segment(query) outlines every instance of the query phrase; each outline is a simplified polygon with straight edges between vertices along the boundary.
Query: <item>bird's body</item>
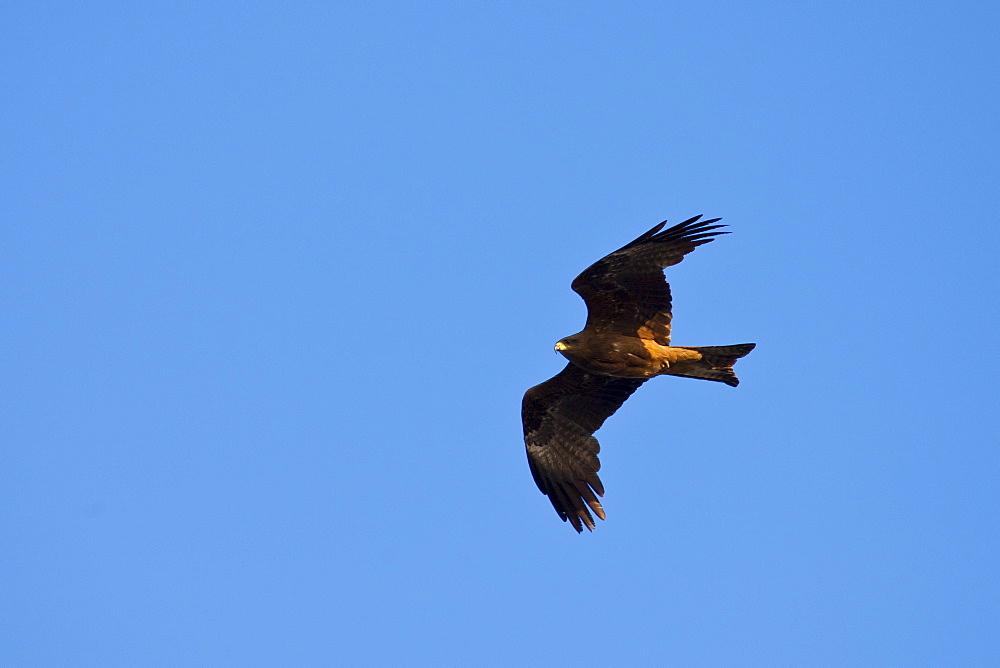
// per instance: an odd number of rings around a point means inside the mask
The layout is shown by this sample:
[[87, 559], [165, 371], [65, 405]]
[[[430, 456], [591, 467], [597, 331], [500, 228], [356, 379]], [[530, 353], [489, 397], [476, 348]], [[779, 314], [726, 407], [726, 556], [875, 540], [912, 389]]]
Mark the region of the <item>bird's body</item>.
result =
[[698, 348], [671, 346], [661, 344], [650, 338], [597, 335], [582, 333], [557, 342], [555, 349], [562, 354], [573, 364], [591, 373], [626, 378], [649, 378], [659, 375], [691, 375], [699, 370], [703, 356]]
[[572, 287], [587, 302], [588, 318], [584, 331], [557, 341], [555, 349], [570, 361], [553, 379], [527, 390], [522, 403], [522, 419], [530, 470], [540, 490], [547, 495], [561, 518], [570, 521], [577, 531], [595, 528], [590, 509], [602, 519], [606, 516], [596, 496], [603, 496], [604, 490], [598, 477], [600, 445], [592, 435], [642, 383], [658, 374], [714, 380], [735, 387], [739, 382], [732, 368], [737, 359], [749, 353], [756, 344], [698, 347], [671, 346], [671, 294], [661, 270], [676, 263], [697, 246], [712, 241], [721, 225], [711, 225], [719, 219], [698, 222], [700, 215], [662, 232], [663, 223], [588, 268], [573, 281]]

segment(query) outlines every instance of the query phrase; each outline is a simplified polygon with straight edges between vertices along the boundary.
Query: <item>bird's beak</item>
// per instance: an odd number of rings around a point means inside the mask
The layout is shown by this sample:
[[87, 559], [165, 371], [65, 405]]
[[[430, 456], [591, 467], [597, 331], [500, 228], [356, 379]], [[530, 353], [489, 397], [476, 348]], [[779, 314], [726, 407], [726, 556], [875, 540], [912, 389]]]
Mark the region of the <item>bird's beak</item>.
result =
[[562, 351], [567, 349], [568, 347], [564, 342], [560, 341], [555, 344], [554, 348], [556, 352]]

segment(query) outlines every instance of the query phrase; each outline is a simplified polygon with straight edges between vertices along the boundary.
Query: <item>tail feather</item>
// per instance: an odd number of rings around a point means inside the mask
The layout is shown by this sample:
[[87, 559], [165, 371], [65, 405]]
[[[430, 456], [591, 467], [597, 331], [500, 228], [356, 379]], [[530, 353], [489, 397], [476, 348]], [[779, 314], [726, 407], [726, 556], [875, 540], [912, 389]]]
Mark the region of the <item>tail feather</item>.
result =
[[724, 346], [692, 347], [685, 347], [699, 352], [702, 356], [701, 360], [684, 365], [683, 369], [671, 371], [672, 375], [679, 375], [721, 382], [734, 387], [740, 383], [733, 370], [733, 366], [738, 359], [743, 357], [753, 350], [756, 344], [749, 343]]

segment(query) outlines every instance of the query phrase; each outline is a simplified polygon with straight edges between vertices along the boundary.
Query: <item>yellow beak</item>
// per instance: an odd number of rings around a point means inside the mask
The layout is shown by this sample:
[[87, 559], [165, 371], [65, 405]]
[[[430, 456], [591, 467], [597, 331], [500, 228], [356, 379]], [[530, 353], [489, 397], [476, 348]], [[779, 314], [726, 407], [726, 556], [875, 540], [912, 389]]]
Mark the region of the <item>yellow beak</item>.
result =
[[567, 349], [568, 347], [566, 344], [561, 341], [560, 341], [556, 343], [554, 347], [556, 351], [562, 351]]

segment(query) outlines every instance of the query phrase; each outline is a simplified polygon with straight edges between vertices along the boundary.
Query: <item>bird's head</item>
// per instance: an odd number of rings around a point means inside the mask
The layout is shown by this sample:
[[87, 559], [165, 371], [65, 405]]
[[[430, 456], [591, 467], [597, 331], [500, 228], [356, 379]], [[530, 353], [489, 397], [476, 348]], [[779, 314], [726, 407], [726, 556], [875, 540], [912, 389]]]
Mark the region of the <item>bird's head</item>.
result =
[[557, 352], [564, 352], [570, 350], [577, 341], [574, 337], [566, 337], [555, 343], [554, 350]]

